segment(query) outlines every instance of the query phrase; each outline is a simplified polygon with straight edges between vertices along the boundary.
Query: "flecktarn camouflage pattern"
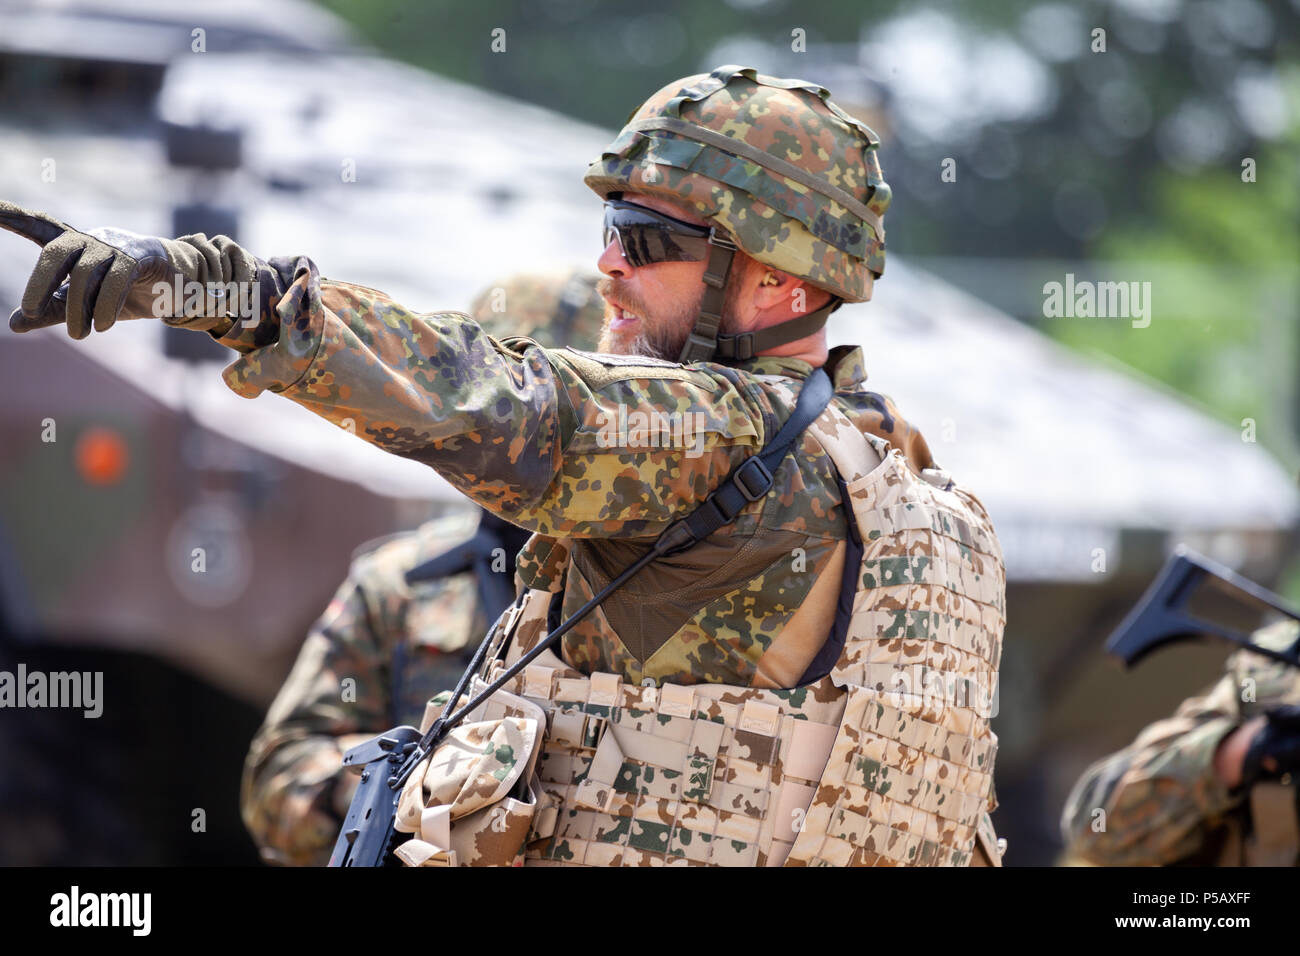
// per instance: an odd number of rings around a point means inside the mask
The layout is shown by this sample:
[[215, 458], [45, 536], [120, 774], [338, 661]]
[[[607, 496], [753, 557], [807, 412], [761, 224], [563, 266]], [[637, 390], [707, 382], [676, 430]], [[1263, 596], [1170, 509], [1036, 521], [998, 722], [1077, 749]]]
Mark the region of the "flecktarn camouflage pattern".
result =
[[[1246, 651], [1236, 651], [1228, 660], [1223, 678], [1206, 694], [1186, 700], [1174, 715], [1147, 726], [1130, 746], [1091, 765], [1076, 783], [1065, 806], [1061, 822], [1067, 861], [1097, 865], [1154, 866], [1181, 863], [1232, 865], [1294, 865], [1300, 849], [1300, 837], [1294, 784], [1258, 783], [1247, 792], [1231, 793], [1214, 770], [1214, 753], [1225, 736], [1245, 722], [1277, 706], [1300, 704], [1300, 672], [1284, 664]], [[1298, 622], [1283, 621], [1256, 632], [1251, 640], [1278, 651], [1292, 645], [1300, 632]]]
[[616, 139], [588, 169], [585, 182], [603, 198], [622, 191], [659, 195], [686, 204], [728, 233], [752, 258], [855, 302], [869, 299], [873, 280], [885, 269], [883, 216], [892, 198], [878, 161], [879, 140], [870, 129], [831, 102], [827, 90], [810, 83], [761, 75], [751, 68], [726, 66], [664, 86], [638, 109]]
[[[794, 407], [788, 392], [764, 387], [767, 378], [803, 380], [812, 367], [794, 358], [757, 357], [732, 369], [710, 364], [684, 366], [642, 357], [502, 346], [457, 312], [417, 316], [376, 291], [320, 278], [307, 259], [276, 311], [284, 324], [275, 342], [254, 350], [239, 340], [257, 332], [236, 327], [222, 340], [246, 353], [224, 373], [232, 388], [249, 398], [268, 388], [341, 425], [349, 419], [359, 436], [387, 450], [429, 464], [479, 505], [545, 538], [574, 538], [562, 609], [571, 614], [656, 536], [773, 435]], [[847, 525], [832, 461], [814, 442], [779, 466], [773, 491], [692, 552], [655, 562], [565, 636], [564, 657], [575, 667], [621, 673], [627, 681], [717, 682], [745, 686], [791, 686], [815, 654], [834, 614], [833, 602], [807, 601], [820, 578], [837, 580]], [[867, 389], [860, 349], [835, 348], [826, 366], [846, 411], [861, 430], [880, 434], [905, 453], [918, 471], [933, 463], [927, 444], [887, 398]], [[818, 642], [776, 640], [799, 611]], [[701, 562], [720, 570], [701, 576]]]
[[[526, 720], [546, 702], [550, 735], [535, 752], [542, 792], [530, 805], [532, 774], [520, 772], [511, 822], [533, 820], [527, 860], [556, 863], [967, 864], [986, 827], [995, 747], [983, 698], [998, 664], [1003, 621], [1003, 569], [992, 528], [977, 500], [938, 475], [924, 439], [885, 397], [867, 389], [861, 349], [840, 347], [824, 363], [835, 390], [828, 414], [775, 469], [771, 490], [744, 507], [733, 522], [687, 552], [655, 561], [564, 636], [557, 654], [517, 680], [518, 713], [483, 714], [482, 721]], [[215, 325], [208, 334], [239, 353], [224, 380], [246, 398], [272, 390], [383, 449], [432, 467], [477, 504], [534, 535], [517, 568], [531, 600], [510, 626], [542, 632], [552, 603], [567, 617], [768, 442], [788, 418], [811, 365], [797, 358], [771, 356], [689, 365], [495, 339], [461, 312], [413, 313], [377, 290], [321, 277], [312, 260], [295, 256], [256, 263], [266, 279], [259, 322]], [[729, 232], [752, 257], [851, 300], [865, 299], [884, 262], [880, 218], [889, 197], [874, 157], [875, 136], [832, 106], [821, 89], [725, 67], [689, 86], [662, 90], [587, 177], [597, 192], [625, 189], [682, 197]], [[427, 767], [410, 810], [420, 803], [418, 862], [495, 859], [484, 847], [457, 846], [455, 834], [494, 808], [484, 805], [457, 819]], [[510, 776], [520, 764], [502, 751], [530, 738], [525, 724], [476, 727], [460, 754]], [[836, 623], [843, 579], [854, 596], [838, 660], [826, 678], [804, 680]]]
[[[500, 349], [473, 322], [452, 312], [417, 317], [374, 291], [317, 278], [309, 263], [304, 263], [279, 310], [284, 325], [276, 342], [248, 352], [227, 371], [227, 380], [245, 395], [270, 387], [332, 420], [353, 419], [359, 436], [437, 468], [474, 500], [546, 539], [567, 539], [570, 555], [559, 583], [548, 578], [556, 563], [521, 554], [520, 572], [529, 588], [562, 592], [566, 616], [648, 546], [648, 542], [765, 442], [792, 410], [794, 389], [811, 368], [800, 360], [760, 357], [733, 369], [539, 348]], [[794, 685], [829, 633], [845, 555], [848, 520], [830, 450], [807, 434], [800, 449], [779, 466], [771, 493], [743, 510], [736, 521], [687, 554], [654, 563], [564, 637], [562, 663], [579, 675], [613, 674], [628, 692], [646, 681], [696, 686], [708, 699], [711, 684], [762, 692]], [[853, 686], [874, 674], [869, 657], [846, 662], [844, 723], [837, 725], [830, 779], [809, 782], [854, 795], [833, 812], [846, 814], [820, 831], [825, 847], [791, 850], [791, 860], [811, 861], [969, 863], [979, 814], [988, 806], [994, 740], [970, 702], [916, 715], [880, 700], [875, 687]], [[863, 576], [859, 601], [879, 592], [894, 625], [879, 647], [895, 644], [904, 663], [980, 679], [976, 659], [995, 669], [1001, 636], [1001, 567], [990, 527], [973, 500], [951, 534], [924, 545], [910, 539], [909, 517], [944, 526], [928, 506], [893, 501], [881, 490], [881, 501], [898, 512], [894, 533], [863, 536], [885, 550], [867, 552], [879, 565]], [[916, 476], [934, 467], [924, 440], [885, 398], [865, 389], [861, 351], [836, 348], [826, 364], [837, 391], [833, 406], [861, 433], [889, 440]], [[633, 429], [609, 442], [608, 422], [672, 414], [697, 423], [698, 442], [647, 441]], [[892, 792], [874, 810], [866, 797], [875, 785]], [[959, 610], [983, 637], [948, 620]], [[775, 764], [749, 769], [772, 780]], [[941, 510], [963, 515], [954, 497]], [[844, 776], [856, 767], [861, 785]], [[910, 488], [932, 488], [919, 477]]]

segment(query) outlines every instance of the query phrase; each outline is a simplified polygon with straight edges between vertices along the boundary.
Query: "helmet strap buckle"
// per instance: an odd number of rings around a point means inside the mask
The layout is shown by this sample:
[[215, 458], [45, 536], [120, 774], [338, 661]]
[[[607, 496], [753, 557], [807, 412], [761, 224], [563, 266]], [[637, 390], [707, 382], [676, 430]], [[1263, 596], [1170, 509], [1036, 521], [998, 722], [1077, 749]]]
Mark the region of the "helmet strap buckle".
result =
[[716, 345], [715, 340], [700, 335], [693, 331], [689, 335], [679, 359], [679, 364], [691, 364], [697, 362], [708, 361], [712, 356]]
[[799, 340], [815, 333], [823, 328], [829, 315], [843, 303], [838, 297], [832, 297], [831, 301], [815, 311], [758, 330], [731, 335], [718, 335], [715, 341], [714, 361], [725, 362], [745, 361], [764, 351]]
[[706, 287], [700, 303], [699, 315], [678, 359], [679, 363], [686, 364], [711, 360], [715, 353], [719, 329], [721, 324], [727, 278], [738, 246], [716, 226], [711, 229], [709, 238], [710, 252], [703, 279]]

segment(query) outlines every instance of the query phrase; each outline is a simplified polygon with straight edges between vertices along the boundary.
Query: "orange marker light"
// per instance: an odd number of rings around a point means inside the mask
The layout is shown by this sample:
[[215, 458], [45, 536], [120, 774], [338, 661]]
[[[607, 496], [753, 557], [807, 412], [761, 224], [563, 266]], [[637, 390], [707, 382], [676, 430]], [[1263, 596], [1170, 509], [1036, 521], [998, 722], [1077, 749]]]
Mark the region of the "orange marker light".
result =
[[96, 426], [87, 430], [78, 438], [75, 448], [76, 467], [83, 480], [92, 485], [104, 486], [114, 484], [121, 480], [126, 471], [129, 457], [126, 442], [116, 430], [100, 426]]

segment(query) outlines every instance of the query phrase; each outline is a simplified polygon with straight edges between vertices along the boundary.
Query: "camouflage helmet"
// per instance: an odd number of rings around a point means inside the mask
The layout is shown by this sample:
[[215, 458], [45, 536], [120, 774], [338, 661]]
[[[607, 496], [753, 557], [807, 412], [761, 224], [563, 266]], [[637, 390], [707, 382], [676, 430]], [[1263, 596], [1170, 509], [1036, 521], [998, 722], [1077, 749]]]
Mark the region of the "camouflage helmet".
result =
[[[660, 196], [689, 206], [756, 261], [804, 279], [834, 296], [832, 308], [841, 301], [866, 301], [884, 267], [883, 215], [892, 197], [877, 158], [879, 141], [874, 132], [831, 102], [827, 89], [804, 81], [774, 78], [745, 67], [725, 66], [666, 85], [633, 113], [624, 129], [587, 171], [584, 182], [603, 198], [626, 191]], [[796, 337], [809, 334], [805, 322]]]
[[544, 347], [557, 348], [568, 346], [583, 350], [595, 350], [604, 321], [604, 301], [594, 290], [599, 277], [582, 270], [554, 274], [517, 274], [493, 283], [479, 292], [470, 306], [470, 315], [490, 335], [499, 339], [522, 336], [532, 338]]

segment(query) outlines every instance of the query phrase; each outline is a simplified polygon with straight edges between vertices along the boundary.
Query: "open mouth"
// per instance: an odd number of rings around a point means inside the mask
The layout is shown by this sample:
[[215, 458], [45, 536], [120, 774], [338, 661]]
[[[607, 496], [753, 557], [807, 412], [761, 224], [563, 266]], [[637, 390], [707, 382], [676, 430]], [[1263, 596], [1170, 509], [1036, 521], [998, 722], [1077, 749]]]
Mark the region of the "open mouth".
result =
[[612, 328], [624, 328], [632, 326], [641, 320], [641, 316], [635, 313], [626, 310], [619, 306], [613, 306], [613, 311], [608, 325]]

